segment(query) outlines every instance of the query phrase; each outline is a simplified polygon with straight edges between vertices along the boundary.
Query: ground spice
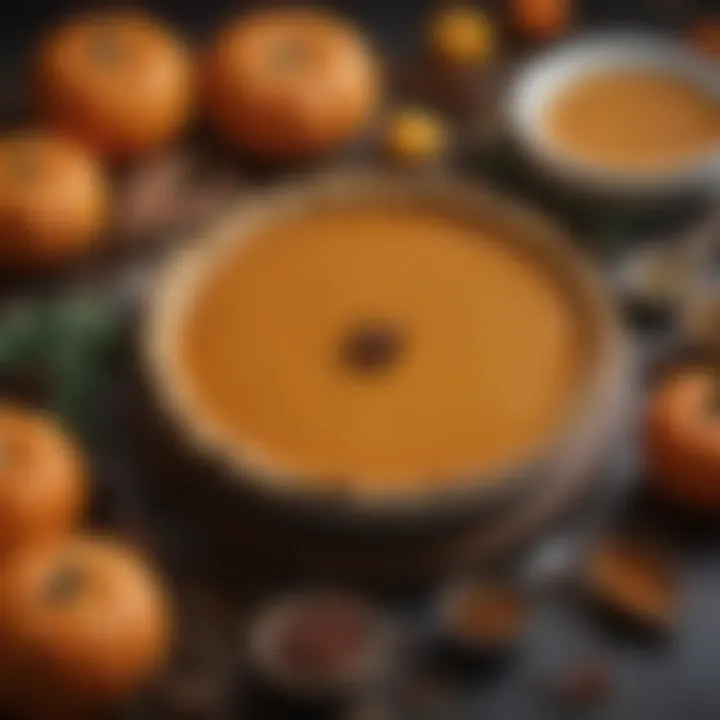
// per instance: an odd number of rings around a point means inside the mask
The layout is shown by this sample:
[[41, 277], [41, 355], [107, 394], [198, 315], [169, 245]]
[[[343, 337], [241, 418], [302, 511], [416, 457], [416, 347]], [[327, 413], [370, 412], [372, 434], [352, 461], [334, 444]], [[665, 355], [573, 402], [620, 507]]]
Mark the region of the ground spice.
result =
[[520, 632], [524, 615], [523, 603], [517, 592], [509, 587], [491, 587], [479, 586], [469, 590], [459, 599], [451, 617], [453, 632], [459, 637], [475, 642], [501, 644], [513, 640]]
[[326, 600], [319, 601], [299, 608], [289, 620], [280, 639], [280, 659], [292, 673], [300, 677], [305, 676], [316, 678], [326, 675], [332, 677], [339, 675], [353, 664], [362, 652], [368, 637], [369, 630], [367, 618], [360, 610], [340, 601]]

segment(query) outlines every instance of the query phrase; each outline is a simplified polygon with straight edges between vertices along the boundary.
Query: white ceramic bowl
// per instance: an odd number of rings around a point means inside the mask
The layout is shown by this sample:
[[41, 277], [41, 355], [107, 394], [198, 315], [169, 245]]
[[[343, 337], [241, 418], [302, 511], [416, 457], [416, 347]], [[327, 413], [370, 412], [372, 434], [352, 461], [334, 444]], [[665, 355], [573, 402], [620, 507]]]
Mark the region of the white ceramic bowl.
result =
[[655, 197], [693, 193], [720, 195], [720, 144], [710, 153], [691, 158], [683, 165], [665, 170], [637, 171], [604, 167], [581, 159], [548, 138], [543, 116], [554, 95], [569, 83], [600, 71], [616, 69], [653, 70], [685, 79], [701, 87], [720, 101], [720, 69], [716, 61], [702, 57], [680, 43], [660, 36], [640, 33], [613, 33], [593, 35], [573, 40], [550, 50], [521, 69], [511, 84], [506, 104], [507, 118], [513, 138], [540, 172], [577, 190], [613, 196], [640, 197]]

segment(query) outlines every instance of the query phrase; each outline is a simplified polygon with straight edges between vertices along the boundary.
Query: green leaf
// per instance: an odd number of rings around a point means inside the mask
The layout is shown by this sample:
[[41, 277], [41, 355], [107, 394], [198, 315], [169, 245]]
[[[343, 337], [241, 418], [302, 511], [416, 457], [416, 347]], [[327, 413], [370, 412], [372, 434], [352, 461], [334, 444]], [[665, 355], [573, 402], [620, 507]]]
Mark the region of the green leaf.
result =
[[42, 327], [43, 320], [42, 316], [43, 310], [37, 301], [22, 300], [12, 304], [0, 315], [0, 364], [6, 367], [26, 361], [32, 356], [35, 344]]

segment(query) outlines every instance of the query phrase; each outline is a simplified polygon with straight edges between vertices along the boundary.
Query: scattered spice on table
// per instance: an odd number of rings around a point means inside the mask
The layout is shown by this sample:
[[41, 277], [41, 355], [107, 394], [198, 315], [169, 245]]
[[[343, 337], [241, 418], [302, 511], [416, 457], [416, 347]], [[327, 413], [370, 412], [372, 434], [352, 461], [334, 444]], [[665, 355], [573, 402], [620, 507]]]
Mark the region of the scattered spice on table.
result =
[[525, 614], [523, 600], [514, 588], [498, 585], [488, 585], [479, 584], [464, 591], [451, 609], [449, 619], [449, 630], [455, 638], [470, 643], [497, 645], [501, 646], [516, 640], [522, 629]]
[[163, 712], [168, 712], [171, 717], [198, 720], [210, 717], [217, 707], [219, 701], [218, 684], [215, 679], [200, 675], [169, 679], [161, 686], [160, 695], [160, 702]]
[[648, 541], [617, 536], [603, 539], [592, 552], [588, 565], [588, 584], [591, 595], [604, 608], [620, 619], [632, 621], [640, 630], [665, 631], [670, 630], [676, 615], [677, 586], [669, 559]]
[[599, 705], [606, 700], [610, 694], [612, 687], [610, 668], [607, 663], [598, 658], [591, 658], [574, 664], [565, 674], [560, 677], [544, 683], [544, 688], [554, 703], [568, 709], [579, 710]]

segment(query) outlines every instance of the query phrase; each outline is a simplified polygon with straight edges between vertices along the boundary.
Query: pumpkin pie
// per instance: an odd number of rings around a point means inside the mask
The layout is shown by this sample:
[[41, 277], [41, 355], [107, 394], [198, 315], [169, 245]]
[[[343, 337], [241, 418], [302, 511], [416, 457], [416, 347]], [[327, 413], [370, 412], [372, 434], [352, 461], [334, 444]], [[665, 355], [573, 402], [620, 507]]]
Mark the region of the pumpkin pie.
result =
[[587, 365], [590, 285], [547, 258], [570, 251], [522, 240], [522, 222], [501, 222], [480, 210], [402, 195], [390, 196], [371, 183], [342, 201], [281, 204], [223, 229], [221, 241], [192, 250], [170, 268], [151, 313], [157, 376], [187, 428], [267, 477], [280, 478], [301, 488], [378, 493], [443, 490], [461, 482], [497, 476], [546, 448], [574, 408]]

